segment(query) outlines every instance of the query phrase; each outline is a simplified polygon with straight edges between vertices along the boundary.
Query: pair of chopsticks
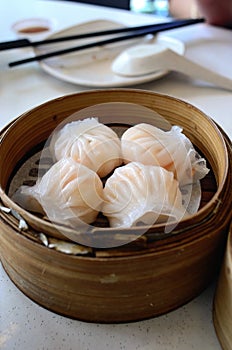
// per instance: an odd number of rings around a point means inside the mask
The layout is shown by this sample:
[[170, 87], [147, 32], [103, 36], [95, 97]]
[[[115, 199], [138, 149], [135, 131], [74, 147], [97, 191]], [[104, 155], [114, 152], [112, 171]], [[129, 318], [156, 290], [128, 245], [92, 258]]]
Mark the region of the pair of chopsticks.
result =
[[155, 34], [162, 31], [178, 28], [199, 23], [204, 22], [204, 18], [199, 18], [197, 19], [186, 19], [167, 22], [158, 24], [141, 26], [131, 27], [126, 27], [94, 32], [55, 38], [39, 41], [32, 42], [27, 39], [23, 39], [11, 41], [0, 43], [0, 51], [3, 50], [26, 47], [33, 47], [67, 41], [87, 38], [94, 37], [117, 34], [122, 33], [130, 33], [125, 35], [121, 36], [112, 37], [101, 41], [93, 42], [88, 43], [83, 45], [71, 47], [66, 49], [58, 50], [43, 54], [9, 63], [9, 67], [13, 67], [35, 61], [38, 61], [52, 57], [62, 55], [95, 47], [100, 46], [106, 45], [117, 42], [131, 39], [150, 34]]

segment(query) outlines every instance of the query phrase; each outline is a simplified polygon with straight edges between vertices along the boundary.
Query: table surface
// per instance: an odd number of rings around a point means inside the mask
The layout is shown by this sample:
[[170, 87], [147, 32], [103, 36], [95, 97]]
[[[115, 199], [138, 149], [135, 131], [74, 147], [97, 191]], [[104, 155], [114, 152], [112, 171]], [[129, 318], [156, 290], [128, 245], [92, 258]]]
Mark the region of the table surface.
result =
[[[160, 317], [136, 323], [108, 325], [86, 323], [69, 319], [53, 313], [37, 305], [18, 290], [8, 277], [0, 263], [0, 348], [5, 350], [54, 349], [103, 350], [107, 349], [116, 350], [122, 349], [131, 350], [139, 349], [146, 350], [183, 350], [194, 349], [217, 350], [221, 348], [214, 329], [212, 318], [213, 299], [216, 286], [216, 280], [200, 295], [192, 301], [176, 310]], [[27, 110], [48, 100], [70, 93], [92, 89], [85, 86], [74, 85], [57, 79], [43, 71], [37, 62], [13, 69], [8, 68], [7, 63], [26, 54], [32, 49], [17, 49], [0, 53], [0, 128]], [[34, 17], [43, 17], [52, 18], [56, 30], [62, 29], [75, 24], [96, 19], [118, 19], [128, 25], [138, 25], [162, 20], [153, 16], [133, 14], [128, 11], [62, 1], [8, 0], [1, 1], [0, 41], [10, 40], [16, 38], [11, 28], [12, 24], [19, 19]], [[160, 79], [132, 87], [168, 94], [189, 102], [202, 110], [216, 121], [231, 138], [232, 132], [231, 114], [232, 108], [232, 96], [230, 92], [173, 72]], [[231, 64], [232, 50], [232, 36], [229, 30], [198, 24], [193, 27], [183, 28], [166, 32], [165, 35], [181, 39], [186, 45], [186, 55], [196, 61], [232, 78], [232, 68]]]

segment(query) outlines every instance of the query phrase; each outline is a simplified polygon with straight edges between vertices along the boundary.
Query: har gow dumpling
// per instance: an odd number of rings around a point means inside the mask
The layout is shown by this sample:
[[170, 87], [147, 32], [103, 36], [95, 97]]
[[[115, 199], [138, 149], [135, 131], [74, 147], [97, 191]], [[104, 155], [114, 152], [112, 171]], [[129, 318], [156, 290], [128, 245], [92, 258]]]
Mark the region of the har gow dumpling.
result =
[[50, 146], [50, 150], [55, 160], [61, 160], [59, 159], [70, 157], [74, 160], [86, 166], [96, 172], [101, 177], [103, 177], [110, 173], [114, 168], [121, 164], [121, 147], [120, 140], [115, 132], [109, 127], [101, 123], [100, 124], [96, 118], [87, 118], [87, 119], [75, 121], [68, 123], [62, 128], [56, 132], [54, 134], [51, 139]]
[[13, 195], [12, 199], [21, 206], [28, 210], [39, 212], [43, 214], [45, 213], [52, 222], [61, 223], [74, 227], [83, 223], [90, 223], [94, 222], [101, 208], [103, 200], [103, 187], [102, 182], [99, 177], [95, 172], [70, 158], [66, 158], [60, 160], [51, 167], [35, 185], [31, 187], [27, 186], [21, 186], [17, 192]]
[[189, 139], [182, 133], [182, 129], [178, 126], [174, 126], [168, 131], [164, 131], [150, 124], [141, 123], [130, 128], [125, 131], [121, 139], [122, 155], [125, 163], [132, 162], [132, 161], [141, 162], [146, 165], [158, 165], [174, 173], [175, 177], [181, 185], [189, 184], [201, 179], [207, 174], [209, 170], [206, 166], [206, 161], [197, 153]]
[[104, 190], [104, 201], [102, 209], [103, 213], [108, 219], [111, 227], [129, 228], [137, 223], [142, 223], [146, 225], [151, 225], [155, 223], [164, 222], [168, 220], [181, 220], [186, 211], [182, 204], [182, 196], [180, 191], [178, 182], [174, 178], [173, 173], [168, 171], [161, 167], [157, 166], [147, 166], [137, 162], [132, 162], [121, 167], [117, 168], [111, 176], [107, 179]]

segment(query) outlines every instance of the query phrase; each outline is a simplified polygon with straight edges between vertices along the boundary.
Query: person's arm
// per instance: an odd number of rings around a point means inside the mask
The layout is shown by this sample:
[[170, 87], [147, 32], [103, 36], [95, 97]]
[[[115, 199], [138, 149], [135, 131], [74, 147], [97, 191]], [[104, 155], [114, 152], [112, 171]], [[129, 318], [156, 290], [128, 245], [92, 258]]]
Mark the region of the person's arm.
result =
[[180, 18], [193, 17], [191, 18], [198, 17], [204, 17], [208, 24], [223, 26], [230, 25], [232, 28], [232, 0], [169, 0], [169, 4], [170, 12], [173, 17]]
[[193, 18], [198, 17], [199, 13], [198, 12], [197, 5], [195, 1], [196, 0], [169, 0], [169, 9], [171, 16], [173, 16], [175, 18], [187, 18], [189, 17]]
[[214, 25], [221, 25], [219, 26], [227, 25], [232, 25], [232, 0], [196, 0], [197, 5], [200, 13], [206, 19], [207, 23]]

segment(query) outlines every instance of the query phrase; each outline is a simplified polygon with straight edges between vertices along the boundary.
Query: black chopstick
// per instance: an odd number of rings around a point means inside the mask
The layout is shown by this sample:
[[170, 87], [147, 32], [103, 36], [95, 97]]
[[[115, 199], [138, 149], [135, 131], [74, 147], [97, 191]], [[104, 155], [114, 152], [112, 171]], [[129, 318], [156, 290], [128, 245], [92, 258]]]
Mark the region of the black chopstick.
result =
[[[150, 28], [153, 29], [161, 27], [167, 27], [175, 25], [181, 26], [183, 25], [196, 23], [194, 19], [183, 19], [181, 20], [171, 21], [163, 23], [144, 25], [145, 26], [126, 27], [106, 30], [94, 32], [89, 32], [81, 34], [66, 36], [37, 41], [31, 41], [26, 38], [11, 41], [1, 42], [0, 45], [0, 51], [17, 48], [28, 47], [34, 47], [42, 45], [49, 44], [66, 41], [95, 37], [106, 35], [109, 35], [130, 32], [140, 30], [145, 30]], [[200, 20], [201, 23], [204, 19], [197, 19], [197, 24]]]
[[[52, 57], [66, 54], [77, 51], [88, 49], [94, 47], [101, 46], [117, 42], [131, 39], [149, 34], [154, 34], [166, 30], [178, 28], [194, 24], [200, 23], [205, 21], [202, 17], [197, 19], [189, 19], [173, 21], [152, 25], [141, 26], [135, 27], [129, 27], [112, 30], [105, 31], [101, 32], [89, 33], [81, 34], [77, 36], [70, 36], [74, 39], [80, 38], [80, 36], [91, 37], [109, 34], [114, 34], [123, 32], [132, 31], [132, 33], [130, 34], [111, 38], [100, 41], [88, 43], [84, 45], [72, 47], [65, 49], [54, 51], [36, 56], [9, 63], [9, 67], [12, 67], [35, 61], [38, 61]], [[55, 41], [62, 41], [66, 40], [71, 37], [56, 38], [42, 41], [40, 42], [44, 44], [49, 42], [50, 43]]]

